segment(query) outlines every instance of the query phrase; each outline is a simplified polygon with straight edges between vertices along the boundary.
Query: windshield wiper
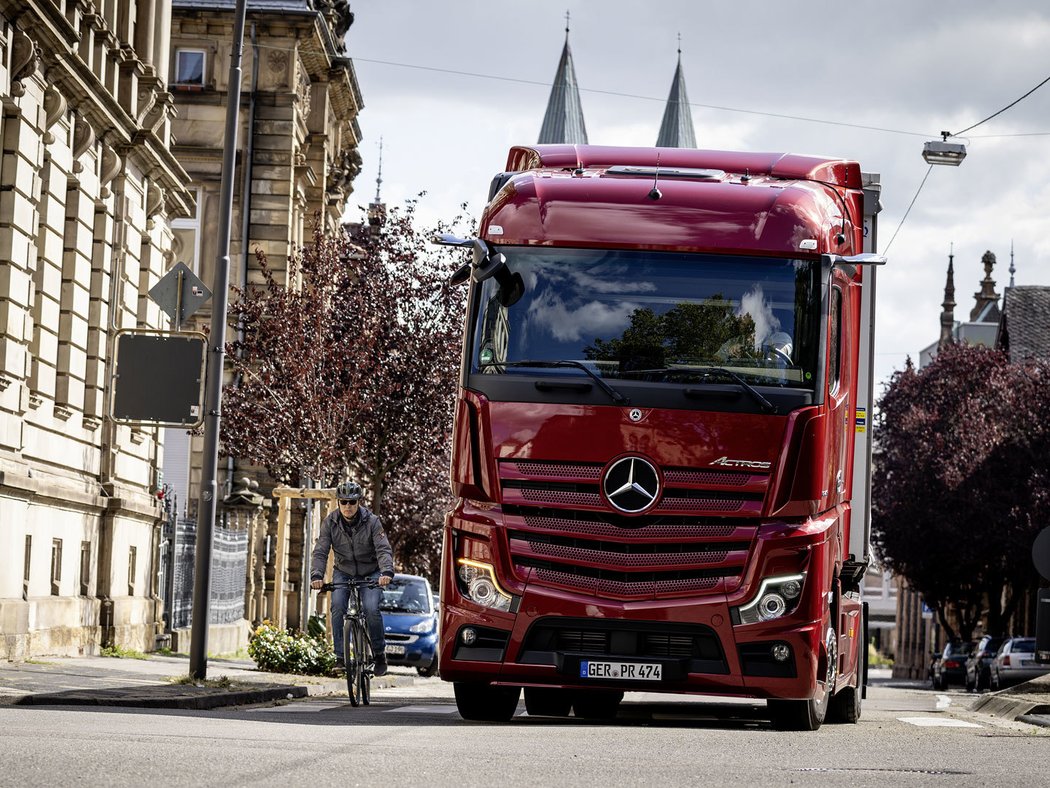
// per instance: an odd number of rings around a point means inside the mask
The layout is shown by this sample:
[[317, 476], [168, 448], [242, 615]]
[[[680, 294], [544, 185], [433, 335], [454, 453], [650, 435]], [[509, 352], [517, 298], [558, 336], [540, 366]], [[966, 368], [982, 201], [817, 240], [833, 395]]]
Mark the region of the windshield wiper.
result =
[[735, 382], [745, 391], [767, 412], [776, 415], [778, 411], [777, 407], [741, 376], [731, 370], [721, 367], [690, 367], [686, 368], [662, 367], [663, 368], [640, 370], [632, 370], [630, 374], [659, 374], [664, 378], [676, 375], [704, 378], [715, 376], [721, 376]]
[[511, 362], [493, 362], [479, 365], [483, 367], [496, 367], [500, 368], [517, 367], [551, 368], [566, 367], [580, 369], [593, 379], [596, 384], [618, 405], [628, 405], [630, 400], [602, 379], [600, 375], [584, 364], [578, 361], [566, 360], [551, 361], [539, 360], [523, 360]]

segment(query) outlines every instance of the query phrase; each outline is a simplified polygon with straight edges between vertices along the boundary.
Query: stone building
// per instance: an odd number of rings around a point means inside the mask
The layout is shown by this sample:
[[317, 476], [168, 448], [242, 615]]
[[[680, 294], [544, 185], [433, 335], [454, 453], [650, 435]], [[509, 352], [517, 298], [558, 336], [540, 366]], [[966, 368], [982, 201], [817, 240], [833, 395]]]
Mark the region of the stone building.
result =
[[168, 90], [170, 1], [166, 0], [117, 0], [97, 5], [89, 0], [0, 0], [0, 139], [3, 143], [0, 170], [0, 658], [22, 658], [38, 654], [90, 654], [108, 642], [142, 650], [153, 649], [159, 618], [156, 576], [160, 507], [155, 495], [161, 446], [157, 429], [118, 425], [109, 419], [113, 347], [118, 330], [162, 328], [161, 311], [146, 295], [171, 264], [172, 223], [193, 215], [194, 195], [187, 189], [188, 175], [170, 150], [174, 98]]
[[[354, 19], [345, 0], [247, 0], [229, 268], [229, 285], [244, 288], [262, 281], [255, 251], [262, 251], [280, 278], [294, 249], [310, 242], [317, 223], [326, 231], [338, 231], [361, 161], [358, 149], [362, 134], [357, 119], [364, 102], [344, 38]], [[172, 153], [189, 174], [196, 211], [174, 222], [174, 254], [211, 287], [215, 272], [222, 163], [235, 0], [172, 0], [170, 76], [176, 116], [172, 122]], [[276, 531], [266, 497], [273, 484], [260, 469], [246, 466], [236, 458], [220, 458], [219, 484], [228, 504], [238, 504], [235, 520], [250, 529], [247, 617], [224, 628], [212, 626], [208, 640], [213, 651], [243, 646], [247, 624], [273, 614], [275, 593], [283, 594], [289, 611], [302, 610], [301, 585], [302, 528], [288, 529], [290, 542], [279, 548], [291, 556], [278, 580], [273, 577]], [[181, 429], [165, 429], [164, 481], [176, 496], [180, 516], [196, 518], [202, 462], [202, 438]], [[245, 476], [260, 482], [261, 505], [250, 513], [235, 488]], [[196, 327], [210, 323], [210, 301], [192, 318]], [[174, 646], [183, 651], [186, 632], [175, 632]], [[220, 506], [220, 517], [228, 517], [227, 507]], [[228, 340], [236, 337], [236, 328], [231, 325]], [[288, 623], [299, 625], [298, 615]]]

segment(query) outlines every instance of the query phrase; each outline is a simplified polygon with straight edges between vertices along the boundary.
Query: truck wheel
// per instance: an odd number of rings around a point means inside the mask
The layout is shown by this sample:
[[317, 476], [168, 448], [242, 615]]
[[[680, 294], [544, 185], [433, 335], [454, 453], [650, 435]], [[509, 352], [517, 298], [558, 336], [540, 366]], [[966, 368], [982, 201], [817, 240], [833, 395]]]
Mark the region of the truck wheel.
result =
[[464, 720], [503, 722], [509, 721], [514, 715], [521, 692], [521, 687], [507, 687], [471, 682], [454, 682], [454, 692], [459, 714]]
[[794, 700], [772, 699], [768, 700], [767, 704], [774, 727], [778, 730], [787, 731], [815, 731], [821, 726], [827, 713], [828, 705], [827, 691], [825, 687], [817, 698], [806, 700]]
[[858, 646], [858, 658], [856, 668], [856, 676], [857, 686], [844, 687], [830, 699], [827, 715], [827, 721], [831, 723], [839, 723], [854, 724], [858, 722], [861, 716], [863, 689], [863, 653]]
[[544, 688], [525, 687], [524, 692], [525, 707], [530, 716], [568, 717], [571, 709], [573, 700], [573, 694], [568, 690]]
[[602, 720], [610, 720], [616, 717], [619, 705], [623, 697], [623, 692], [613, 691], [581, 691], [575, 695], [572, 705], [576, 716], [587, 719]]

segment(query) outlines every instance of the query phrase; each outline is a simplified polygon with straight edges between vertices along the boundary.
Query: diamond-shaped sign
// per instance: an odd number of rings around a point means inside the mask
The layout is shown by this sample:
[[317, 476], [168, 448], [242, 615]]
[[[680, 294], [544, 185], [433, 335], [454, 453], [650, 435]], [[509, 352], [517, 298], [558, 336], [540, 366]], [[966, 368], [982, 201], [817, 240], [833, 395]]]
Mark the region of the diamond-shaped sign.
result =
[[150, 296], [171, 319], [177, 329], [181, 328], [182, 323], [200, 307], [211, 296], [211, 292], [186, 264], [180, 261], [148, 292]]

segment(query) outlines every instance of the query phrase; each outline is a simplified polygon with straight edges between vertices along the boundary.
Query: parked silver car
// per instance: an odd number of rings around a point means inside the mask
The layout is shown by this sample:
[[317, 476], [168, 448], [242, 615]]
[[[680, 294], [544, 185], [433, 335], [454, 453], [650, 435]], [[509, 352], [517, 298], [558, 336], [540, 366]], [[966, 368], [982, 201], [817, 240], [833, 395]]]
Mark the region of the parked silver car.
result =
[[1035, 656], [1035, 638], [1011, 638], [1003, 643], [991, 664], [991, 689], [996, 690], [1009, 685], [1027, 681], [1050, 672], [1050, 665], [1037, 662]]

